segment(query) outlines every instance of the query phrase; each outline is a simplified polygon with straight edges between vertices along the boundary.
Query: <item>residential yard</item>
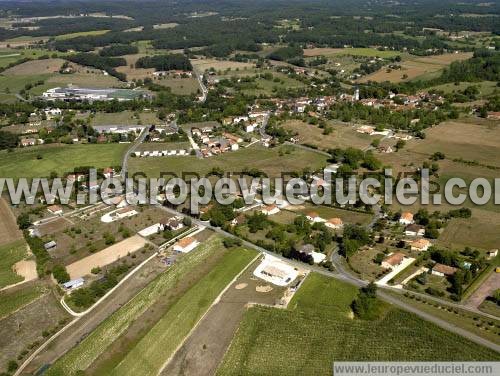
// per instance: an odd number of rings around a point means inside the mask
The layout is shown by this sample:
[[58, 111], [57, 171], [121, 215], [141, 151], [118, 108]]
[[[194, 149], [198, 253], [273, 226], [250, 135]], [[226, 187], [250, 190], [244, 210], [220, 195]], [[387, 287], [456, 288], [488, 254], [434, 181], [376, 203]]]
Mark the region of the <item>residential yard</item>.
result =
[[2, 161], [0, 168], [0, 176], [16, 179], [21, 178], [48, 177], [52, 171], [60, 175], [73, 171], [74, 168], [80, 166], [92, 166], [96, 168], [102, 168], [120, 165], [122, 157], [129, 144], [105, 144], [99, 145], [95, 144], [83, 145], [58, 145], [60, 144], [38, 146], [22, 149], [17, 149], [13, 152], [4, 151], [0, 152], [0, 158]]
[[298, 211], [303, 214], [313, 211], [317, 213], [320, 217], [326, 220], [333, 218], [340, 218], [346, 224], [357, 224], [364, 225], [369, 223], [372, 217], [371, 214], [337, 208], [321, 205], [314, 205], [309, 203], [305, 203], [303, 208], [298, 207]]
[[[123, 256], [127, 254], [127, 248], [131, 253], [145, 246], [143, 242], [134, 241], [132, 235], [143, 229], [170, 217], [161, 210], [153, 207], [137, 208], [138, 215], [109, 223], [104, 223], [100, 220], [102, 215], [115, 209], [111, 207], [104, 207], [104, 209], [91, 217], [86, 217], [82, 219], [72, 218], [70, 223], [66, 220], [60, 220], [39, 226], [44, 241], [55, 240], [58, 248], [50, 252], [52, 258], [61, 264], [72, 266], [76, 276], [80, 268], [89, 270], [96, 265], [92, 264], [109, 258], [100, 257], [109, 253]], [[151, 235], [149, 240], [156, 243], [164, 241], [161, 235]], [[110, 247], [108, 251], [101, 254], [102, 250]]]
[[211, 272], [204, 277], [176, 302], [162, 318], [130, 352], [111, 374], [118, 375], [149, 375], [157, 373], [168, 358], [172, 355], [178, 346], [200, 318], [207, 310], [214, 300], [227, 285], [256, 255], [256, 251], [244, 249], [236, 249], [228, 251]]
[[[281, 176], [282, 172], [288, 172], [299, 171], [307, 167], [311, 169], [318, 169], [326, 166], [326, 157], [320, 154], [296, 148], [285, 147], [267, 148], [255, 145], [254, 146], [212, 157], [201, 160], [193, 156], [175, 157], [141, 158], [132, 158], [129, 163], [131, 173], [143, 172], [149, 177], [159, 177], [161, 172], [172, 173], [182, 176], [182, 173], [193, 173], [202, 175], [206, 175], [212, 168], [218, 167], [228, 172], [240, 172], [245, 168], [255, 168], [263, 171], [271, 177]], [[286, 150], [291, 153], [280, 155], [280, 150]]]
[[[154, 325], [154, 320], [148, 324], [147, 318], [139, 319], [147, 312], [154, 317], [154, 311], [149, 311], [152, 307], [165, 304], [172, 298], [168, 293], [190, 276], [196, 277], [196, 270], [206, 264], [211, 264], [211, 259], [216, 259], [223, 246], [220, 238], [212, 237], [201, 245], [194, 251], [183, 256], [171, 267], [161, 274], [131, 300], [102, 323], [87, 337], [54, 364], [52, 368], [48, 371], [47, 375], [74, 375], [79, 370], [87, 370], [100, 356], [111, 355], [112, 359], [106, 359], [113, 364], [108, 370], [112, 369], [128, 352], [132, 348], [137, 344], [136, 340], [143, 337], [148, 330], [144, 330], [144, 325]], [[110, 346], [116, 341], [126, 332], [130, 335], [134, 334], [133, 326], [141, 324], [136, 330], [140, 333], [135, 332], [138, 337], [129, 344], [124, 337], [125, 345], [121, 342], [122, 347], [115, 349]], [[114, 349], [113, 353], [108, 353], [109, 348]], [[174, 296], [174, 301], [179, 298]]]
[[0, 246], [0, 253], [2, 256], [0, 259], [0, 288], [17, 283], [23, 281], [23, 277], [19, 276], [13, 271], [13, 267], [15, 263], [22, 260], [26, 257], [27, 253], [27, 248], [26, 244], [23, 239], [18, 241]]
[[374, 260], [377, 254], [383, 252], [383, 249], [380, 249], [380, 247], [375, 247], [371, 248], [364, 248], [359, 250], [353, 255], [349, 259], [349, 264], [352, 269], [359, 274], [362, 279], [367, 280], [374, 281], [378, 279], [386, 270], [379, 265]]
[[[357, 293], [356, 288], [342, 282], [312, 273], [306, 280], [292, 300], [287, 311], [264, 307], [255, 307], [248, 310], [232, 343], [217, 373], [219, 375], [237, 374], [242, 375], [271, 375], [277, 372], [289, 374], [300, 374], [305, 369], [316, 375], [331, 375], [332, 361], [351, 360], [388, 360], [406, 360], [410, 361], [427, 360], [447, 361], [456, 360], [499, 360], [500, 355], [491, 350], [478, 346], [459, 336], [446, 331], [411, 314], [384, 304], [384, 311], [381, 317], [374, 321], [365, 321], [351, 318], [350, 305]], [[414, 351], [408, 352], [409, 346]]]

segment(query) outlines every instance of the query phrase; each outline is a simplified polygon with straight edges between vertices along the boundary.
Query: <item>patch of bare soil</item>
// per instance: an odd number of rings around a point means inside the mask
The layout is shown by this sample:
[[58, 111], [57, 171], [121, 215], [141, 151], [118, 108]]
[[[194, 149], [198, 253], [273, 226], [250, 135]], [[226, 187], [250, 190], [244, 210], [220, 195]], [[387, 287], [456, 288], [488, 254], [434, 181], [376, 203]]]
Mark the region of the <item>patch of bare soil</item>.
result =
[[233, 286], [246, 284], [248, 288], [243, 289], [229, 288], [221, 298], [220, 302], [213, 306], [162, 371], [160, 375], [167, 376], [175, 375], [192, 376], [206, 376], [214, 374], [232, 340], [249, 302], [268, 305], [274, 305], [283, 295], [284, 288], [278, 287], [265, 294], [256, 291], [261, 282], [252, 276], [253, 271], [260, 261], [258, 261], [250, 267], [234, 282]]

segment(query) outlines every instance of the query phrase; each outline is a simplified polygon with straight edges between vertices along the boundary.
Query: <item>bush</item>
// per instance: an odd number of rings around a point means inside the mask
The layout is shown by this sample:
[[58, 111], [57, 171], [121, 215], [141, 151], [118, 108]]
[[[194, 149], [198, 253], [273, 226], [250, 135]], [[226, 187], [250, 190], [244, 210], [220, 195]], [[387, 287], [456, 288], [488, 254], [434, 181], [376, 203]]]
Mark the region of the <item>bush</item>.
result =
[[55, 279], [61, 284], [69, 281], [70, 277], [65, 267], [61, 265], [55, 265], [52, 270], [52, 273]]

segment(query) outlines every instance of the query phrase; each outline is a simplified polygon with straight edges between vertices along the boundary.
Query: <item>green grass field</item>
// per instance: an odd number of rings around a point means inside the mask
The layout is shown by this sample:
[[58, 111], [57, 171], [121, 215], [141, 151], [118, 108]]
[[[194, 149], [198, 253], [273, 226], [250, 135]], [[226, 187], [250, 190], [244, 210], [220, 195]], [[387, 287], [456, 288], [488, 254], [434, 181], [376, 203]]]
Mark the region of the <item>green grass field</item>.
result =
[[202, 244], [194, 251], [181, 258], [175, 265], [164, 272], [126, 304], [114, 313], [97, 327], [92, 333], [55, 363], [53, 367], [47, 372], [47, 376], [61, 375], [75, 375], [78, 370], [85, 370], [102, 354], [112, 345], [114, 341], [124, 333], [132, 322], [139, 318], [160, 299], [166, 290], [174, 288], [180, 279], [187, 276], [200, 265], [204, 263], [223, 247], [221, 239], [217, 237], [213, 237]]
[[[317, 153], [301, 149], [288, 147], [266, 148], [255, 145], [248, 148], [241, 148], [237, 151], [215, 156], [201, 160], [193, 156], [177, 157], [139, 158], [131, 158], [129, 164], [131, 173], [143, 172], [149, 177], [158, 177], [161, 172], [168, 172], [180, 175], [184, 172], [196, 173], [202, 175], [206, 175], [213, 167], [219, 167], [228, 172], [240, 172], [244, 167], [260, 169], [265, 172], [270, 176], [281, 176], [281, 172], [288, 172], [297, 171], [307, 167], [313, 170], [326, 166], [326, 157]], [[289, 150], [290, 154], [279, 155], [280, 150]]]
[[311, 274], [290, 303], [290, 309], [284, 310], [262, 307], [249, 309], [218, 371], [217, 375], [252, 375], [299, 374], [332, 375], [332, 361], [362, 360], [393, 361], [407, 361], [496, 360], [500, 359], [500, 355], [423, 320], [412, 314], [385, 305], [382, 317], [375, 321], [364, 321], [350, 318], [350, 304], [357, 292], [356, 288], [336, 280], [315, 274]]
[[31, 286], [12, 293], [7, 291], [3, 292], [0, 292], [0, 319], [7, 316], [30, 303], [39, 297], [44, 293], [44, 289], [36, 286]]
[[87, 36], [94, 36], [101, 35], [105, 34], [111, 30], [93, 30], [95, 31], [78, 32], [66, 34], [59, 35], [54, 38], [57, 40], [65, 40], [78, 37]]
[[[22, 260], [26, 255], [26, 245], [23, 239], [12, 243], [0, 246], [0, 288], [19, 282], [20, 282], [24, 279], [15, 273], [12, 269], [13, 265], [17, 262]], [[1, 313], [1, 307], [0, 309], [0, 315]]]
[[98, 168], [120, 165], [122, 156], [130, 145], [126, 144], [106, 144], [100, 145], [92, 144], [90, 145], [46, 145], [22, 149], [17, 149], [13, 152], [8, 152], [4, 151], [0, 152], [0, 158], [2, 162], [0, 166], [0, 177], [11, 178], [17, 179], [23, 177], [27, 178], [40, 177], [47, 177], [54, 171], [60, 175], [72, 171], [75, 167], [82, 166], [92, 166]]
[[166, 360], [172, 355], [177, 347], [224, 288], [239, 272], [245, 268], [256, 255], [255, 251], [244, 249], [235, 249], [227, 253], [213, 270], [203, 278], [175, 303], [163, 317], [133, 349], [119, 365], [115, 368], [111, 374], [118, 375], [132, 375], [136, 376], [157, 374]]

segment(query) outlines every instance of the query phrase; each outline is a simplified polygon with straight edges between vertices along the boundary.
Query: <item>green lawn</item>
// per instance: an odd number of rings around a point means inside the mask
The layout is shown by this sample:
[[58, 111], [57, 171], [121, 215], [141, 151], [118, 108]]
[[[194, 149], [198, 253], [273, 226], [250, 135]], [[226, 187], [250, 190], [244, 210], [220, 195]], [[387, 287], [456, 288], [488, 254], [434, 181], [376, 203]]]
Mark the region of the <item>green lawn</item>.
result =
[[228, 252], [213, 270], [204, 277], [174, 304], [171, 308], [143, 339], [138, 343], [119, 365], [115, 368], [111, 374], [118, 375], [150, 375], [157, 374], [166, 360], [172, 355], [177, 347], [224, 288], [239, 272], [245, 268], [256, 255], [256, 251], [244, 249], [236, 249]]
[[128, 144], [104, 144], [102, 145], [90, 144], [88, 145], [46, 145], [22, 149], [17, 149], [13, 152], [0, 151], [0, 177], [17, 179], [23, 177], [27, 178], [38, 177], [48, 177], [52, 171], [56, 172], [60, 175], [72, 171], [75, 167], [82, 166], [92, 166], [97, 168], [101, 168], [120, 165], [122, 156], [130, 145]]
[[76, 374], [78, 370], [85, 370], [102, 354], [112, 345], [115, 340], [125, 333], [130, 324], [138, 319], [162, 297], [165, 291], [174, 288], [180, 279], [187, 276], [212, 257], [223, 247], [221, 239], [217, 237], [212, 237], [201, 245], [194, 251], [184, 256], [173, 266], [165, 271], [132, 299], [103, 322], [76, 347], [72, 349], [56, 362], [46, 375], [62, 375], [67, 376]]
[[[17, 262], [22, 260], [26, 255], [26, 245], [23, 239], [18, 241], [1, 246], [0, 247], [0, 288], [19, 282], [20, 282], [24, 279], [15, 273], [12, 269], [13, 265]], [[1, 307], [0, 309], [0, 315], [1, 313]]]
[[[129, 164], [131, 173], [141, 172], [145, 173], [148, 177], [158, 177], [161, 172], [168, 172], [180, 175], [184, 172], [189, 172], [204, 175], [208, 173], [213, 167], [219, 167], [228, 172], [241, 172], [244, 167], [260, 169], [272, 177], [280, 176], [284, 172], [299, 171], [306, 167], [313, 170], [326, 166], [326, 157], [317, 153], [292, 147], [265, 148], [261, 146], [254, 145], [248, 148], [241, 148], [237, 151], [207, 158], [201, 160], [193, 156], [177, 157], [139, 158], [131, 158]], [[280, 150], [289, 150], [290, 154], [279, 155]]]
[[42, 288], [35, 286], [31, 286], [21, 290], [13, 292], [6, 291], [4, 292], [0, 292], [0, 319], [9, 315], [15, 311], [25, 306], [37, 298], [41, 296], [44, 292]]
[[500, 360], [500, 355], [423, 320], [412, 314], [385, 305], [382, 317], [374, 321], [365, 321], [349, 318], [350, 310], [349, 305], [357, 292], [355, 288], [342, 282], [312, 273], [307, 279], [290, 304], [290, 309], [282, 310], [265, 307], [250, 308], [246, 314], [234, 339], [218, 371], [218, 375], [270, 375], [283, 374], [296, 375], [300, 374], [331, 375], [333, 361], [363, 360], [384, 361], [403, 361]]

